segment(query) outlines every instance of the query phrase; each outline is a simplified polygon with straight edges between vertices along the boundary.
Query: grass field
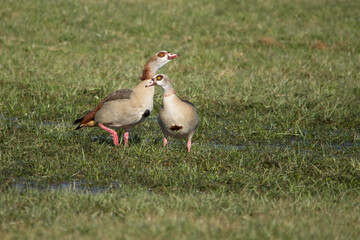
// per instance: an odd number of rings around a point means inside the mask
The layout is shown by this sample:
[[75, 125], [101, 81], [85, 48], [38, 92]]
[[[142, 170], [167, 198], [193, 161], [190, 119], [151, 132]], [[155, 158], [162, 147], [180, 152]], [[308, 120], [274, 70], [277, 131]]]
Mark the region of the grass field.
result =
[[[357, 239], [360, 234], [360, 40], [360, 2], [356, 0], [331, 1], [323, 0], [192, 1], [98, 0], [55, 1], [3, 0], [0, 4], [0, 239], [260, 239]], [[162, 101], [162, 90], [156, 89], [154, 109], [147, 121], [131, 130], [129, 148], [114, 147], [108, 133], [98, 128], [74, 130], [73, 121], [97, 105], [100, 100], [117, 89], [134, 87], [139, 81], [144, 64], [150, 56], [164, 49], [181, 55], [160, 70], [171, 78], [179, 97], [193, 102], [197, 108], [201, 123], [193, 139], [192, 153], [187, 154], [186, 141], [170, 141], [168, 149], [162, 149], [162, 134], [155, 120]]]

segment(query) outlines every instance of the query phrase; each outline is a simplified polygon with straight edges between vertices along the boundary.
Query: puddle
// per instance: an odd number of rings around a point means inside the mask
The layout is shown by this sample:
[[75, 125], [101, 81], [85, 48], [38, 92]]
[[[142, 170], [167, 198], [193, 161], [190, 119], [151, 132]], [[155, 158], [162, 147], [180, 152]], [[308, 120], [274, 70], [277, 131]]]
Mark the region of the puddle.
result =
[[60, 123], [48, 121], [44, 121], [46, 122], [40, 122], [35, 125], [39, 128], [40, 127], [46, 126], [45, 127], [51, 126], [50, 127], [62, 126], [66, 125], [64, 123]]
[[[113, 141], [112, 137], [106, 136], [100, 136], [94, 135], [96, 136], [91, 136], [91, 141], [94, 142], [104, 143], [105, 142], [110, 143], [114, 142]], [[122, 139], [120, 136], [119, 141], [119, 143]]]
[[0, 120], [5, 121], [17, 122], [19, 119], [15, 117], [8, 117], [2, 114], [0, 114]]
[[99, 187], [100, 186], [92, 187], [89, 183], [76, 181], [72, 182], [67, 182], [47, 184], [37, 182], [33, 181], [27, 181], [15, 180], [15, 181], [8, 183], [6, 187], [16, 189], [22, 191], [36, 190], [37, 191], [60, 191], [69, 192], [86, 193], [90, 193], [95, 194], [107, 192], [113, 190], [119, 190], [120, 188], [119, 184], [114, 183], [109, 186]]
[[360, 142], [343, 142], [341, 143], [332, 143], [328, 144], [320, 145], [320, 147], [329, 148], [333, 148], [333, 149], [341, 151], [354, 149], [355, 148], [360, 147]]
[[228, 145], [220, 144], [212, 142], [210, 142], [209, 145], [214, 148], [218, 149], [233, 150], [242, 150], [246, 149], [246, 145]]
[[[260, 147], [259, 151], [261, 151], [265, 149], [263, 148], [278, 149], [285, 149], [291, 147], [293, 147], [299, 144], [304, 144], [302, 145], [310, 146], [313, 144], [311, 141], [305, 140], [293, 140], [286, 144], [284, 143], [274, 143], [276, 142], [268, 143], [261, 143], [257, 142], [238, 145], [227, 145], [215, 142], [211, 142], [208, 144], [202, 144], [200, 145], [207, 146], [211, 146], [212, 148], [224, 150], [234, 150], [243, 151], [250, 147], [256, 146]], [[340, 143], [316, 144], [312, 146], [312, 147], [314, 151], [318, 151], [320, 149], [318, 148], [332, 149], [340, 151], [348, 151], [353, 150], [359, 147], [360, 147], [360, 142], [342, 142]]]

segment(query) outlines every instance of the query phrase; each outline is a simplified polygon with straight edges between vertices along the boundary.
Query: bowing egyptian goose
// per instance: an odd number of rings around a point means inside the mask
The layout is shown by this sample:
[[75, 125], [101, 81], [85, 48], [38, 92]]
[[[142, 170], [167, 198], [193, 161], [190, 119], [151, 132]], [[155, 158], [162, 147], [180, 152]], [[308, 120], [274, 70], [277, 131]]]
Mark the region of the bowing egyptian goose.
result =
[[185, 100], [181, 100], [176, 96], [175, 91], [168, 77], [162, 74], [158, 74], [145, 86], [148, 87], [156, 85], [163, 88], [164, 95], [163, 100], [163, 104], [159, 112], [158, 118], [158, 122], [161, 128], [164, 135], [164, 148], [167, 144], [167, 140], [168, 136], [174, 137], [176, 139], [181, 139], [188, 138], [187, 146], [188, 152], [190, 152], [191, 144], [191, 140], [199, 124], [199, 119], [196, 110], [194, 106], [191, 102]]
[[142, 80], [134, 89], [124, 89], [118, 90], [105, 98], [100, 102], [96, 108], [86, 114], [85, 116], [75, 120], [74, 124], [79, 124], [76, 130], [85, 127], [93, 127], [98, 126], [111, 134], [113, 138], [114, 145], [118, 145], [119, 143], [117, 132], [110, 128], [121, 128], [125, 130], [124, 137], [125, 147], [128, 143], [129, 131], [136, 125], [138, 125], [148, 117], [153, 108], [153, 97], [155, 92], [153, 88], [146, 88], [145, 86], [151, 82], [153, 77], [160, 68], [179, 55], [164, 51], [160, 51], [148, 60], [144, 67], [141, 79]]

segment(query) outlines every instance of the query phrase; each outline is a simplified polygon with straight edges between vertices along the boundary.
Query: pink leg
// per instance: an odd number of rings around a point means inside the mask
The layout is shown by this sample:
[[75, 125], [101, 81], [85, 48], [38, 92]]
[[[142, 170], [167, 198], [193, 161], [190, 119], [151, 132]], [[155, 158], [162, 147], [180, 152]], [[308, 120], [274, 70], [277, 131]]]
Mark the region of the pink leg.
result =
[[188, 151], [189, 152], [190, 152], [191, 146], [191, 139], [188, 139], [187, 145]]
[[165, 148], [168, 142], [166, 137], [164, 137], [164, 141], [163, 145]]
[[124, 136], [124, 141], [126, 147], [128, 144], [129, 132], [125, 131]]
[[111, 134], [113, 138], [113, 142], [115, 146], [118, 145], [118, 141], [119, 143], [117, 132], [111, 129], [106, 127], [102, 124], [98, 124], [99, 127], [105, 130]]

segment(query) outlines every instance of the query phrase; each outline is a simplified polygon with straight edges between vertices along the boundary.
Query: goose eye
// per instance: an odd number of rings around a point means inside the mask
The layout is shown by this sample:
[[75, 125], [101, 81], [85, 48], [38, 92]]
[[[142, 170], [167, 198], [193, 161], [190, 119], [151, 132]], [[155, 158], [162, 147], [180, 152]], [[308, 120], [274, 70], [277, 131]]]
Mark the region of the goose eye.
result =
[[160, 75], [159, 77], [158, 75], [156, 79], [158, 80], [162, 80], [163, 76]]
[[158, 52], [158, 57], [162, 57], [161, 58], [165, 56], [165, 52], [160, 52], [159, 54]]

